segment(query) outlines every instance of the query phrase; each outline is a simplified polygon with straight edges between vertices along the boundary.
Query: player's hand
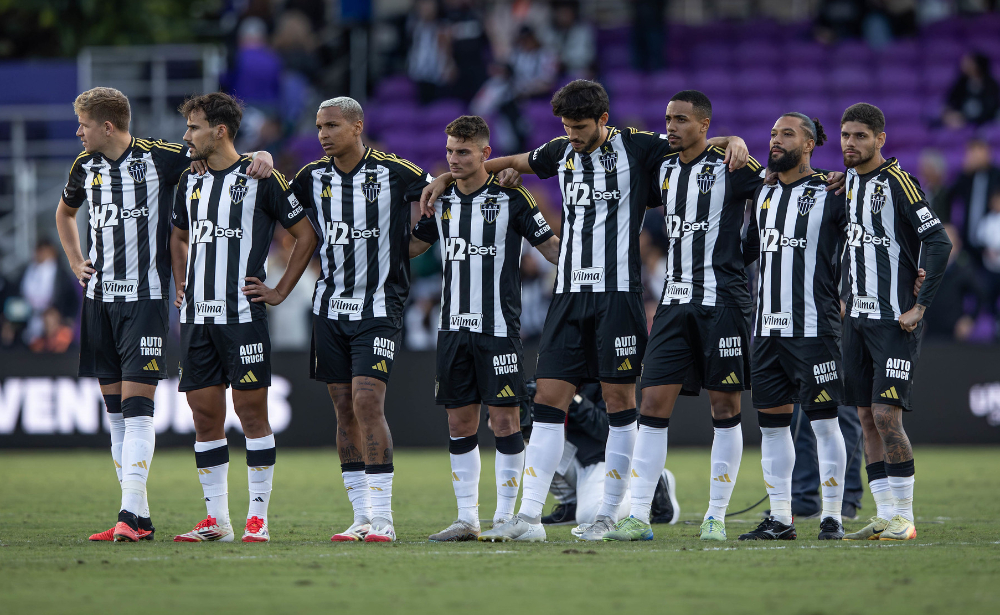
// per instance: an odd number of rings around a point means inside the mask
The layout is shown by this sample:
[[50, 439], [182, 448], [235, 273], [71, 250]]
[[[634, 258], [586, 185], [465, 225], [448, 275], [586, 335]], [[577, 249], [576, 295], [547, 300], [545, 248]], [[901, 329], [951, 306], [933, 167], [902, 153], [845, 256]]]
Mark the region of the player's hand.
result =
[[522, 186], [522, 175], [513, 168], [508, 168], [502, 170], [496, 175], [498, 182], [502, 187], [509, 188], [518, 188]]
[[89, 258], [77, 264], [72, 266], [72, 269], [81, 286], [85, 287], [93, 275], [97, 272], [92, 266], [92, 262]]
[[269, 152], [263, 151], [259, 151], [255, 153], [252, 163], [247, 169], [247, 173], [251, 178], [260, 180], [268, 177], [272, 174], [273, 166], [273, 159]]
[[836, 195], [840, 195], [844, 192], [846, 184], [846, 173], [834, 171], [828, 174], [827, 179], [827, 191], [834, 190]]
[[180, 309], [182, 306], [184, 295], [184, 289], [176, 289], [175, 296], [174, 306]]
[[914, 330], [922, 319], [925, 310], [925, 306], [918, 304], [900, 316], [899, 323], [901, 327], [904, 331], [911, 332]]
[[765, 175], [764, 182], [767, 186], [768, 185], [772, 186], [778, 183], [778, 173], [773, 171], [768, 170]]
[[435, 215], [434, 203], [443, 193], [447, 186], [448, 181], [444, 179], [446, 175], [450, 178], [450, 174], [446, 174], [436, 178], [427, 186], [422, 190], [420, 201], [420, 211], [423, 216], [432, 217]]
[[252, 302], [263, 302], [271, 306], [279, 305], [286, 297], [275, 288], [271, 288], [265, 285], [256, 277], [248, 277], [244, 280], [249, 284], [241, 289], [244, 295], [254, 297], [249, 300]]
[[749, 154], [748, 149], [744, 140], [737, 136], [731, 136], [725, 152], [724, 163], [728, 164], [728, 167], [731, 172], [736, 170], [745, 166], [749, 158]]
[[195, 174], [200, 176], [205, 174], [208, 172], [208, 168], [207, 164], [205, 160], [196, 160], [191, 162], [190, 168]]
[[920, 290], [926, 277], [926, 271], [921, 267], [918, 271], [917, 277], [914, 284], [914, 288], [913, 293], [915, 297], [919, 295]]

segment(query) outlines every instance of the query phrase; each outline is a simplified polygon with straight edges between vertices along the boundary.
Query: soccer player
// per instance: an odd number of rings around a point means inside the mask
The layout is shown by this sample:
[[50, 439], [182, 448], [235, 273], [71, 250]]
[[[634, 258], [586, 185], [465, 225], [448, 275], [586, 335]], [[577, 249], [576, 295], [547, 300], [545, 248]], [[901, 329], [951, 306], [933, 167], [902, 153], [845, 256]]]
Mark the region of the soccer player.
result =
[[359, 102], [345, 96], [321, 102], [316, 119], [319, 141], [327, 155], [301, 168], [291, 185], [300, 200], [315, 211], [322, 240], [320, 252], [322, 273], [314, 291], [313, 310], [315, 316], [312, 346], [311, 377], [326, 384], [338, 418], [337, 443], [344, 483], [354, 510], [354, 521], [346, 531], [333, 535], [332, 541], [394, 542], [395, 538], [391, 508], [393, 453], [391, 436], [384, 414], [385, 393], [401, 334], [403, 306], [409, 290], [410, 203], [416, 201], [431, 177], [410, 162], [365, 146], [361, 138], [365, 118]]
[[[129, 132], [130, 108], [128, 98], [115, 88], [97, 87], [80, 94], [73, 103], [84, 151], [74, 161], [55, 216], [58, 233], [71, 267], [85, 290], [82, 314], [79, 377], [98, 377], [109, 418], [113, 461], [123, 494], [116, 526], [89, 537], [93, 541], [118, 541], [153, 540], [154, 532], [146, 495], [146, 483], [154, 450], [153, 401], [156, 383], [167, 376], [163, 348], [168, 326], [169, 255], [167, 248], [170, 229], [168, 218], [174, 186], [191, 161], [183, 145], [157, 140], [133, 138]], [[85, 201], [88, 205], [90, 228], [87, 259], [83, 255], [75, 217]], [[271, 157], [262, 151], [248, 171], [257, 178], [271, 174]]]
[[[435, 402], [445, 406], [448, 416], [452, 483], [458, 503], [458, 519], [447, 528], [428, 537], [435, 542], [476, 540], [480, 534], [478, 497], [481, 464], [477, 436], [481, 404], [487, 404], [496, 442], [497, 508], [493, 517], [493, 530], [512, 519], [526, 449], [520, 428], [520, 403], [528, 399], [519, 330], [521, 306], [520, 262], [522, 237], [555, 265], [560, 244], [527, 189], [502, 187], [484, 165], [491, 153], [489, 127], [480, 116], [461, 116], [445, 127], [447, 162], [454, 181], [435, 204], [436, 216], [419, 220], [410, 242], [410, 258], [423, 253], [440, 238], [444, 267], [437, 353]], [[544, 531], [534, 539], [544, 541]]]
[[[279, 172], [262, 181], [246, 174], [251, 161], [237, 153], [233, 144], [243, 113], [238, 102], [226, 94], [212, 93], [187, 99], [179, 110], [188, 122], [185, 137], [193, 159], [206, 161], [208, 172], [201, 177], [189, 171], [182, 174], [172, 211], [171, 260], [176, 288], [175, 304], [180, 310], [182, 359], [179, 391], [186, 392], [196, 431], [195, 456], [208, 516], [191, 531], [174, 537], [174, 542], [234, 541], [228, 506], [229, 451], [225, 432], [226, 390], [231, 384], [233, 405], [245, 435], [250, 501], [242, 542], [269, 542], [267, 515], [276, 455], [275, 440], [268, 422], [267, 395], [271, 377], [269, 332], [265, 305], [279, 305], [296, 284], [312, 256], [317, 240], [306, 213]], [[265, 264], [276, 221], [286, 228], [295, 240], [283, 277], [272, 288], [265, 285]]]
[[[859, 539], [903, 540], [916, 538], [913, 511], [914, 465], [912, 448], [903, 428], [903, 412], [913, 410], [910, 395], [923, 332], [922, 317], [934, 297], [946, 267], [951, 245], [943, 226], [912, 175], [902, 170], [895, 158], [885, 159], [881, 152], [886, 140], [884, 114], [876, 107], [862, 102], [846, 108], [841, 121], [841, 143], [847, 174], [848, 239], [847, 248], [851, 293], [844, 327], [843, 344], [847, 405], [857, 405], [864, 434], [868, 482], [878, 509], [866, 527], [844, 538]], [[923, 247], [926, 277], [915, 299], [910, 292], [918, 275], [918, 258]]]
[[[532, 437], [526, 451], [522, 501], [519, 514], [506, 524], [482, 534], [480, 539], [529, 540], [544, 533], [540, 520], [549, 485], [564, 451], [566, 412], [580, 382], [600, 379], [610, 421], [603, 501], [596, 520], [582, 535], [583, 540], [599, 540], [615, 524], [615, 515], [628, 487], [636, 425], [635, 379], [639, 376], [647, 334], [640, 273], [638, 236], [658, 168], [671, 147], [665, 135], [608, 126], [609, 99], [603, 87], [594, 81], [576, 80], [561, 88], [552, 98], [553, 115], [560, 117], [567, 134], [531, 152], [492, 160], [485, 165], [490, 173], [508, 168], [545, 178], [558, 176], [563, 199], [562, 233], [553, 300], [548, 311], [540, 345]], [[438, 196], [451, 178], [445, 173], [423, 192], [422, 203]], [[742, 140], [735, 139], [725, 157], [735, 167], [746, 153]]]

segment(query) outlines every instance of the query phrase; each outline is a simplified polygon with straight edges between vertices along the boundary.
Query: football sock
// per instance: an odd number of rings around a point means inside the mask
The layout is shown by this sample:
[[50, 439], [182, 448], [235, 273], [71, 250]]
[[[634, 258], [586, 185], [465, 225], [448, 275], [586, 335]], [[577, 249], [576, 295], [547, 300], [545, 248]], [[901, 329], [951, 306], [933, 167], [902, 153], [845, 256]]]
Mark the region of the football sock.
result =
[[602, 503], [597, 513], [598, 517], [605, 516], [617, 521], [619, 507], [629, 487], [630, 481], [631, 460], [637, 435], [637, 410], [634, 408], [616, 413], [609, 413], [609, 432], [605, 454], [605, 464], [604, 491]]
[[246, 438], [246, 457], [248, 469], [248, 481], [250, 502], [247, 519], [255, 516], [267, 523], [267, 514], [269, 501], [272, 491], [274, 467], [276, 459], [275, 436], [271, 434], [257, 439]]
[[104, 398], [107, 410], [110, 427], [111, 451], [118, 481], [121, 485], [122, 479], [122, 450], [125, 433], [125, 423], [124, 418], [121, 412], [121, 395], [105, 395]]
[[511, 435], [496, 438], [495, 476], [497, 488], [497, 507], [493, 519], [509, 519], [514, 513], [520, 478], [524, 468], [525, 452], [525, 446], [522, 432], [517, 432]]
[[663, 418], [648, 416], [640, 416], [638, 420], [639, 426], [633, 454], [631, 482], [631, 515], [644, 523], [649, 523], [651, 503], [659, 479], [664, 467], [667, 454], [669, 418]]
[[203, 442], [195, 442], [196, 463], [203, 492], [208, 516], [214, 517], [219, 525], [223, 526], [230, 525], [228, 502], [228, 484], [229, 452], [226, 438], [218, 440]]
[[915, 520], [912, 508], [915, 478], [914, 473], [914, 463], [912, 459], [898, 464], [885, 462], [888, 483], [895, 501], [893, 506], [892, 515], [899, 515], [913, 522]]
[[565, 431], [564, 424], [567, 413], [556, 408], [540, 404], [535, 404], [531, 438], [525, 452], [524, 472], [522, 479], [523, 492], [519, 515], [532, 523], [539, 523], [552, 478], [562, 457], [565, 440]]
[[133, 396], [122, 401], [122, 414], [125, 424], [125, 432], [122, 447], [122, 501], [121, 508], [138, 516], [142, 512], [147, 480], [155, 446], [155, 431], [153, 427], [153, 400], [142, 396]]
[[452, 475], [452, 482], [458, 506], [458, 519], [475, 526], [479, 527], [478, 504], [478, 493], [481, 470], [481, 461], [477, 434], [471, 436], [450, 439], [449, 447]]
[[728, 419], [713, 420], [714, 436], [711, 454], [710, 504], [703, 518], [713, 517], [719, 520], [724, 520], [726, 512], [738, 474], [743, 448], [743, 442], [740, 413]]
[[888, 520], [893, 516], [893, 511], [895, 502], [886, 473], [885, 462], [879, 461], [866, 466], [870, 490], [876, 505], [876, 516], [883, 519]]
[[370, 491], [364, 462], [341, 463], [343, 482], [354, 512], [354, 523], [362, 524], [371, 522], [371, 506]]
[[790, 428], [792, 414], [768, 414], [759, 412], [758, 419], [762, 434], [762, 461], [763, 476], [770, 502], [771, 516], [781, 523], [788, 525], [792, 524], [791, 503], [791, 491], [792, 475], [795, 459], [794, 444]]
[[831, 517], [841, 523], [841, 516], [847, 460], [846, 446], [839, 424], [839, 420], [836, 415], [832, 418], [813, 420], [810, 423], [816, 437], [820, 477], [822, 488], [822, 518]]
[[392, 462], [386, 464], [366, 465], [365, 471], [367, 475], [371, 500], [371, 507], [372, 521], [379, 519], [386, 520], [389, 524], [393, 523], [391, 506], [392, 484], [394, 469]]

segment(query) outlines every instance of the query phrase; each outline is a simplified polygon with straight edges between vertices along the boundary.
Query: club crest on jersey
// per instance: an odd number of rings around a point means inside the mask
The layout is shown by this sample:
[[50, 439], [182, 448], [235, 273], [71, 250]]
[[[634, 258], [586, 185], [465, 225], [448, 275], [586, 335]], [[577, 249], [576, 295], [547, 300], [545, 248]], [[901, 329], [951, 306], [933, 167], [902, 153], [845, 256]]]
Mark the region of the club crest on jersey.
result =
[[364, 182], [362, 186], [362, 190], [365, 197], [368, 202], [374, 202], [378, 197], [381, 191], [381, 183], [378, 181], [376, 172], [366, 172]]
[[129, 174], [135, 183], [142, 183], [145, 179], [147, 168], [147, 164], [145, 160], [140, 158], [131, 159], [127, 168]]
[[612, 172], [615, 170], [618, 160], [618, 152], [614, 150], [612, 146], [606, 143], [601, 148], [601, 152], [599, 156], [599, 161], [606, 172]]
[[483, 217], [487, 223], [492, 224], [496, 221], [500, 211], [500, 206], [497, 200], [497, 197], [486, 197], [480, 205], [480, 210]]
[[879, 213], [883, 208], [886, 202], [885, 187], [882, 183], [876, 183], [870, 198], [871, 213], [875, 214]]
[[700, 189], [701, 193], [706, 194], [712, 189], [717, 178], [712, 165], [706, 164], [696, 176], [699, 189]]
[[797, 207], [800, 215], [805, 216], [813, 208], [816, 202], [815, 193], [815, 189], [811, 188], [806, 188], [802, 195], [798, 197], [797, 203]]
[[246, 181], [244, 178], [240, 177], [230, 188], [229, 192], [232, 203], [240, 203], [245, 198], [247, 191]]

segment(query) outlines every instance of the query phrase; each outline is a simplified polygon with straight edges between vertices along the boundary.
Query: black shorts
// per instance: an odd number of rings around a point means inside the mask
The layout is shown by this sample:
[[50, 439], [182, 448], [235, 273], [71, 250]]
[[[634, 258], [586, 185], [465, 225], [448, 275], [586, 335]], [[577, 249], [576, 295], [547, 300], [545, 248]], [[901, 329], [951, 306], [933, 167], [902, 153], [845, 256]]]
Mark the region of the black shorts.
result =
[[698, 395], [701, 388], [717, 391], [742, 391], [750, 388], [749, 334], [752, 307], [706, 306], [688, 303], [684, 304], [660, 305], [655, 313], [649, 346], [643, 359], [642, 388], [653, 386], [681, 384], [683, 395]]
[[752, 395], [754, 408], [767, 409], [799, 402], [805, 411], [833, 408], [843, 405], [844, 389], [839, 341], [833, 337], [788, 337], [756, 337], [752, 353]]
[[912, 410], [909, 396], [919, 355], [924, 323], [920, 322], [913, 332], [905, 332], [896, 320], [879, 320], [848, 317], [843, 322], [843, 362], [845, 367], [846, 397], [847, 405], [869, 407], [874, 403], [898, 406], [907, 411]]
[[641, 374], [641, 361], [647, 341], [646, 317], [641, 293], [617, 292], [594, 293], [559, 293], [554, 296], [548, 310], [540, 342], [538, 362], [535, 377], [557, 379], [576, 384], [586, 381], [631, 382]]
[[167, 300], [143, 300], [131, 302], [105, 302], [84, 297], [82, 310], [79, 376], [106, 379], [140, 381], [167, 379], [166, 363], [163, 355], [164, 343], [169, 328], [168, 305]]
[[438, 335], [435, 398], [437, 403], [449, 407], [457, 407], [481, 403], [494, 406], [514, 405], [529, 398], [523, 370], [523, 354], [520, 338], [498, 337], [482, 333], [459, 331], [441, 331]]
[[401, 342], [402, 329], [399, 320], [381, 317], [355, 321], [339, 321], [317, 316], [314, 320], [310, 364], [310, 378], [327, 383], [350, 383], [353, 377], [369, 376], [387, 383], [392, 370], [394, 355]]
[[250, 390], [270, 386], [271, 380], [270, 343], [267, 319], [261, 319], [246, 323], [228, 324], [181, 324], [181, 372], [178, 390], [182, 392], [196, 390], [223, 384], [237, 390]]

